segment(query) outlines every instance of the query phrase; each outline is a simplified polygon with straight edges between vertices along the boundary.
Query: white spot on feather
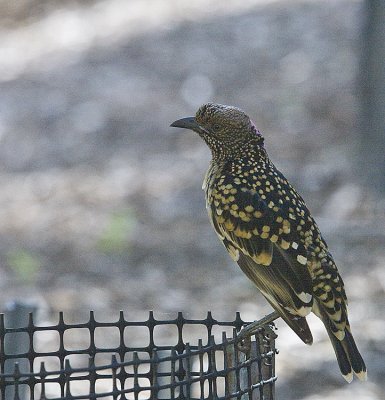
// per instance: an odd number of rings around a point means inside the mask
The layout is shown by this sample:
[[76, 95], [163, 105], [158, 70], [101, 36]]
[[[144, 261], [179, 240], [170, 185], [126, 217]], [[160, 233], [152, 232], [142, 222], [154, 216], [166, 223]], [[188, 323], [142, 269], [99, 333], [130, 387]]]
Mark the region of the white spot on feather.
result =
[[300, 264], [305, 265], [307, 264], [307, 258], [301, 255], [298, 255], [297, 258], [297, 260]]
[[333, 332], [334, 336], [339, 340], [342, 341], [345, 337], [345, 331], [341, 330], [336, 331], [338, 332]]
[[312, 295], [308, 293], [302, 292], [301, 293], [297, 294], [297, 295], [302, 302], [306, 303], [310, 303], [312, 299]]
[[367, 381], [367, 371], [360, 371], [362, 372], [356, 373], [356, 377], [357, 376], [359, 380], [363, 381]]
[[351, 383], [353, 379], [353, 373], [351, 372], [345, 375], [343, 375], [343, 378], [349, 383]]
[[311, 311], [311, 307], [302, 307], [294, 309], [294, 308], [287, 306], [283, 307], [293, 315], [298, 315], [302, 317], [304, 317], [308, 315]]

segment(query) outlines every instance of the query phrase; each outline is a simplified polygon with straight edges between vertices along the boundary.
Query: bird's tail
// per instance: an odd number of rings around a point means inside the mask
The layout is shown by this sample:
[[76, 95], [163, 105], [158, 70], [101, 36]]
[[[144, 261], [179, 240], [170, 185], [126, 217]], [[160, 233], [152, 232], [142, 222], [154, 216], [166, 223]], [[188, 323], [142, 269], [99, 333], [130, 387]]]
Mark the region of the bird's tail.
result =
[[345, 380], [350, 383], [353, 379], [353, 373], [357, 376], [360, 381], [367, 381], [367, 371], [365, 363], [357, 347], [351, 332], [348, 320], [346, 315], [346, 325], [344, 329], [337, 331], [334, 323], [330, 318], [325, 311], [320, 310], [320, 317], [325, 326], [334, 349], [339, 367]]

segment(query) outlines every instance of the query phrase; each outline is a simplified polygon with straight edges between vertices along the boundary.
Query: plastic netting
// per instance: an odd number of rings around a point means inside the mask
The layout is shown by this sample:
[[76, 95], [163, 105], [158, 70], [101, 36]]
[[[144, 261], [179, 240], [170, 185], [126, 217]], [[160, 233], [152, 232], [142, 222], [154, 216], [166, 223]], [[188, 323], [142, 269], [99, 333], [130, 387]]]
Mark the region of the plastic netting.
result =
[[[240, 341], [235, 335], [245, 323], [237, 312], [234, 321], [217, 321], [209, 312], [205, 319], [199, 320], [186, 319], [180, 312], [175, 319], [162, 320], [156, 319], [151, 311], [145, 321], [127, 321], [122, 311], [117, 322], [98, 322], [91, 311], [88, 322], [76, 324], [66, 323], [61, 312], [57, 324], [38, 326], [30, 313], [28, 325], [18, 328], [6, 328], [4, 315], [0, 314], [0, 391], [2, 400], [55, 399], [192, 399], [235, 399], [250, 400], [259, 399], [274, 400], [275, 375], [274, 362], [276, 352], [274, 342], [275, 334], [269, 326], [261, 328], [250, 340]], [[20, 344], [14, 348], [15, 341]]]

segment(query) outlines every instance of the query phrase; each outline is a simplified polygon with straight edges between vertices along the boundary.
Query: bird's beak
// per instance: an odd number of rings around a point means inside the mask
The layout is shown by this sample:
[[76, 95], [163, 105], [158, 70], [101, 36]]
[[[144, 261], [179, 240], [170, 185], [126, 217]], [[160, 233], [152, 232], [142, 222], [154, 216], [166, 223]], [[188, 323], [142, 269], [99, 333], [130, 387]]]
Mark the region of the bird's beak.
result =
[[200, 128], [199, 124], [196, 122], [195, 117], [187, 117], [175, 121], [170, 125], [171, 127], [184, 128], [184, 129], [197, 130]]

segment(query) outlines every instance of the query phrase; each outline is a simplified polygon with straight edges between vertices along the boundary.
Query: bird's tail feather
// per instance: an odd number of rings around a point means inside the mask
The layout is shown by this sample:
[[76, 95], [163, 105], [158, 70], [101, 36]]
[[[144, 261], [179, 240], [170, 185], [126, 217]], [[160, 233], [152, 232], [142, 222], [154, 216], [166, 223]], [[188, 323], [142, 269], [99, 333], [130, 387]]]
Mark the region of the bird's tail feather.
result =
[[321, 312], [321, 319], [325, 326], [334, 349], [339, 367], [345, 380], [350, 383], [353, 379], [353, 373], [357, 376], [360, 381], [367, 381], [367, 371], [365, 363], [358, 349], [350, 330], [348, 321], [346, 319], [346, 326], [344, 330], [344, 334], [342, 339], [337, 338], [332, 329], [332, 323], [326, 312]]
[[353, 373], [362, 381], [367, 381], [367, 373], [366, 366], [362, 357], [356, 345], [351, 332], [347, 329], [345, 329], [345, 336], [343, 340], [337, 339], [332, 332], [328, 330], [329, 336], [336, 354], [337, 359], [339, 367], [343, 376], [347, 382], [351, 382], [353, 378]]

